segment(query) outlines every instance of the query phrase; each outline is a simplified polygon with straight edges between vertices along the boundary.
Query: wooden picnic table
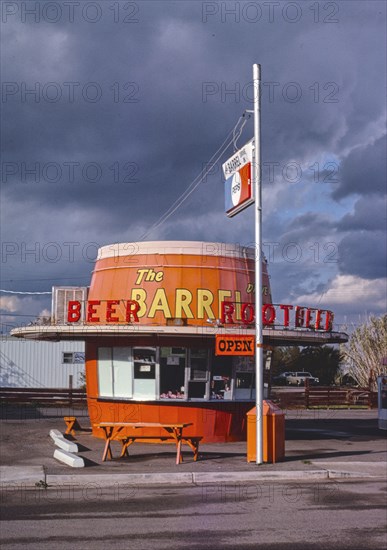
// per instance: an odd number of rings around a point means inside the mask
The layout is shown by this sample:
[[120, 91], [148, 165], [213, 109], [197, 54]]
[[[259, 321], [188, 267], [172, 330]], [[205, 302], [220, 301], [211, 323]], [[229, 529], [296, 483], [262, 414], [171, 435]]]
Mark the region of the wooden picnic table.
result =
[[[202, 437], [192, 437], [183, 435], [183, 429], [193, 424], [191, 423], [167, 423], [145, 422], [102, 422], [93, 425], [103, 430], [106, 441], [102, 457], [102, 461], [106, 461], [107, 457], [112, 458], [111, 443], [112, 440], [120, 440], [122, 443], [122, 448], [121, 457], [127, 454], [128, 447], [138, 439], [146, 439], [163, 440], [172, 439], [176, 444], [177, 453], [176, 456], [176, 464], [182, 463], [181, 446], [183, 441], [189, 445], [194, 452], [194, 460], [197, 460], [199, 443]], [[168, 436], [156, 435], [121, 434], [124, 429], [164, 429], [168, 434]]]

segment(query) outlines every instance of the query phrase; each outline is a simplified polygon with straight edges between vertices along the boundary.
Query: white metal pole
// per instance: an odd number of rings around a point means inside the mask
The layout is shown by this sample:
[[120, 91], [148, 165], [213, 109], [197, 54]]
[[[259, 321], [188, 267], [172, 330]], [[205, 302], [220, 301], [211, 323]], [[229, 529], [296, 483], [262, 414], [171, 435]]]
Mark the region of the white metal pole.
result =
[[263, 342], [262, 319], [262, 203], [261, 180], [261, 142], [260, 138], [261, 128], [261, 122], [260, 118], [261, 110], [260, 106], [261, 66], [258, 64], [253, 64], [254, 103], [254, 135], [255, 143], [254, 166], [254, 185], [255, 207], [255, 337], [256, 341], [255, 350], [256, 400], [256, 464], [263, 464]]

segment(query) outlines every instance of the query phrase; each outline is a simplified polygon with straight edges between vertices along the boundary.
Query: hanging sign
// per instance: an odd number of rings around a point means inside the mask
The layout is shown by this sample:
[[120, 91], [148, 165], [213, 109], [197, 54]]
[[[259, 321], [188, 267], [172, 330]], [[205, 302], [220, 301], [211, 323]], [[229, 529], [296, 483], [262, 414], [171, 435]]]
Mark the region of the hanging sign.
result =
[[232, 217], [247, 207], [254, 202], [252, 181], [251, 176], [251, 163], [249, 163], [244, 166], [232, 176], [225, 181], [225, 210], [228, 217]]
[[226, 180], [231, 177], [244, 166], [249, 163], [253, 163], [253, 140], [251, 140], [243, 147], [239, 150], [222, 165], [223, 173]]
[[222, 165], [224, 175], [226, 179], [225, 184], [225, 210], [228, 217], [232, 217], [254, 202], [251, 172], [253, 152], [253, 143], [250, 141]]

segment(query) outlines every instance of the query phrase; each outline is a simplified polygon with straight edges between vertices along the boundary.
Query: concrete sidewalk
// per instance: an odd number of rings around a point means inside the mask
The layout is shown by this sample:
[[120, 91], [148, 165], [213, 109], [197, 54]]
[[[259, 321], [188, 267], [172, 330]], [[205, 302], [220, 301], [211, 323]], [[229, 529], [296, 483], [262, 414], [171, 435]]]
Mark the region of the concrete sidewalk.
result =
[[198, 461], [194, 463], [191, 450], [183, 446], [184, 463], [175, 465], [175, 448], [171, 445], [145, 444], [136, 443], [130, 447], [130, 456], [119, 459], [120, 445], [113, 441], [114, 460], [101, 462], [104, 441], [83, 432], [77, 433], [76, 437], [65, 436], [79, 445], [79, 455], [85, 459], [86, 468], [71, 468], [54, 459], [55, 444], [48, 434], [52, 428], [65, 432], [63, 417], [71, 414], [78, 417], [82, 426], [89, 426], [86, 410], [65, 410], [10, 407], [3, 409], [0, 427], [1, 441], [0, 464], [0, 480], [3, 487], [21, 486], [25, 487], [69, 485], [132, 485], [230, 483], [246, 483], [262, 481], [298, 481], [345, 478], [386, 478], [387, 450], [386, 432], [377, 429], [377, 410], [347, 410], [285, 411], [286, 427], [285, 461], [274, 464], [257, 465], [246, 461], [246, 442], [207, 444], [201, 444]]

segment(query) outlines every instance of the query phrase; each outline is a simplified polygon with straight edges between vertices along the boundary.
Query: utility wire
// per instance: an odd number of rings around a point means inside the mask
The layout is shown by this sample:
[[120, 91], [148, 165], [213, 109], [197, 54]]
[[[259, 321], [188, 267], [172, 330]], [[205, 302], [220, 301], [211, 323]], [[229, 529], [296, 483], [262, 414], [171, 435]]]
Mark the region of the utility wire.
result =
[[46, 281], [67, 280], [77, 280], [84, 279], [89, 281], [90, 277], [76, 277], [68, 276], [70, 277], [52, 278], [43, 278], [23, 279], [10, 279], [6, 280], [6, 279], [2, 280], [2, 283], [17, 282], [29, 282], [34, 281], [32, 282], [41, 281]]
[[25, 314], [7, 313], [2, 313], [1, 311], [0, 316], [0, 317], [4, 316], [17, 317], [25, 317], [42, 318], [49, 317], [49, 315], [45, 316], [36, 314], [36, 315], [29, 314]]
[[[206, 164], [206, 168], [202, 170], [198, 176], [194, 179], [188, 187], [157, 221], [144, 233], [140, 239], [142, 241], [147, 238], [149, 234], [159, 227], [181, 206], [201, 183], [207, 174], [230, 146], [230, 145], [234, 144], [241, 134], [246, 121], [244, 112], [239, 118], [237, 122], [232, 129], [227, 135], [225, 139], [221, 145]], [[237, 127], [242, 122], [241, 126], [237, 131]]]
[[[244, 127], [247, 121], [244, 111], [232, 129], [227, 135], [225, 139], [217, 150], [206, 164], [206, 168], [202, 170], [199, 174], [191, 183], [187, 188], [174, 202], [158, 220], [144, 233], [140, 239], [141, 242], [151, 233], [165, 222], [188, 198], [203, 181], [206, 176], [215, 164], [219, 161], [221, 157], [232, 144], [236, 150], [236, 142], [241, 135]], [[0, 292], [9, 294], [26, 295], [44, 295], [53, 294], [50, 292], [29, 292], [15, 291], [0, 289]], [[35, 279], [37, 281], [42, 280], [54, 280], [52, 279]], [[68, 278], [61, 278], [67, 280], [74, 279], [70, 277]], [[77, 277], [76, 279], [85, 279], [85, 277]], [[13, 280], [9, 280], [9, 282], [13, 282]]]
[[16, 291], [0, 289], [0, 292], [11, 294], [26, 295], [36, 295], [53, 294], [50, 292], [28, 292]]

